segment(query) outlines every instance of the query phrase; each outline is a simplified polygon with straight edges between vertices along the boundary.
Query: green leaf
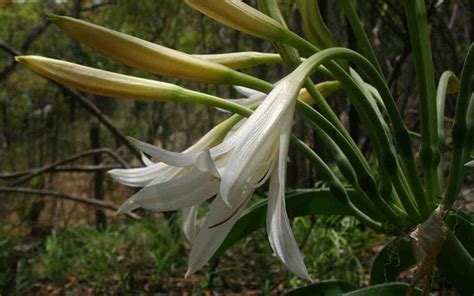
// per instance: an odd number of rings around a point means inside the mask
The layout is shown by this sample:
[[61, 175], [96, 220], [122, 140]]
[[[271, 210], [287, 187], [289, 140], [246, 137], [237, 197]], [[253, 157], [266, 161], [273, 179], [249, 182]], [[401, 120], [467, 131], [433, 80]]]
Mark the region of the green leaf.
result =
[[[287, 194], [286, 201], [287, 212], [290, 218], [313, 215], [350, 215], [350, 211], [336, 199], [328, 189], [315, 189], [313, 190], [300, 190]], [[237, 222], [220, 247], [213, 257], [215, 259], [221, 255], [238, 241], [259, 229], [265, 227], [266, 215], [266, 199], [251, 207]], [[358, 194], [355, 190], [347, 190], [349, 196], [357, 198]]]
[[474, 258], [474, 244], [472, 243], [474, 239], [474, 216], [463, 212], [459, 211], [457, 212], [450, 213], [446, 220], [446, 222], [449, 227], [458, 239], [469, 254]]
[[410, 242], [406, 239], [402, 238], [395, 238], [388, 243], [384, 247], [376, 256], [372, 265], [370, 277], [370, 284], [373, 285], [396, 281], [399, 274], [416, 263], [415, 259], [412, 253]]
[[314, 295], [323, 296], [339, 296], [344, 293], [352, 291], [356, 289], [357, 287], [349, 283], [343, 281], [331, 280], [324, 281], [317, 283], [315, 283], [302, 287], [291, 290], [284, 294], [286, 296], [306, 296], [306, 295], [310, 296]]
[[[386, 283], [388, 284], [383, 284], [372, 286], [343, 294], [345, 296], [381, 296], [379, 295], [388, 296], [396, 296], [405, 295], [407, 289], [409, 285], [405, 283]], [[414, 289], [412, 296], [422, 295], [422, 291], [418, 289]]]

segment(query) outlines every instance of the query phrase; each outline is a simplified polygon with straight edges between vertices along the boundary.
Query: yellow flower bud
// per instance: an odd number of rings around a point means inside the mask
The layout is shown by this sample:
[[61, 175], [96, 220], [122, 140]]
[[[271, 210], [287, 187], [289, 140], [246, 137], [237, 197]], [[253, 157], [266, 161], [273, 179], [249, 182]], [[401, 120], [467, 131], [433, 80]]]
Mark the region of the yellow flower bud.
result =
[[281, 56], [278, 54], [257, 52], [236, 52], [232, 53], [218, 54], [214, 54], [192, 55], [195, 57], [220, 64], [233, 69], [242, 69], [254, 67], [261, 64], [274, 63], [281, 63], [282, 61]]
[[228, 26], [251, 35], [268, 40], [281, 41], [288, 37], [287, 35], [289, 31], [272, 18], [246, 4], [241, 1], [231, 0], [185, 0], [185, 3], [204, 14]]
[[119, 61], [127, 65], [153, 73], [185, 79], [220, 84], [235, 84], [235, 76], [240, 74], [233, 70], [219, 64], [197, 58], [182, 52], [178, 51], [159, 45], [125, 34], [83, 21], [69, 17], [50, 15], [51, 21], [61, 28], [64, 32], [74, 39], [93, 49]]
[[124, 75], [88, 67], [64, 61], [37, 56], [20, 56], [15, 59], [24, 64], [34, 71], [42, 75], [63, 85], [96, 95], [133, 99], [151, 99], [167, 101], [170, 100], [176, 100], [180, 95], [181, 88], [175, 85], [131, 76]]
[[[333, 93], [338, 90], [342, 88], [341, 82], [337, 81], [325, 81], [327, 82], [322, 82], [315, 85], [318, 90], [324, 98], [326, 98]], [[313, 99], [306, 89], [307, 88], [302, 88], [304, 89], [301, 89], [299, 94], [298, 99], [306, 103], [311, 105], [315, 103]]]

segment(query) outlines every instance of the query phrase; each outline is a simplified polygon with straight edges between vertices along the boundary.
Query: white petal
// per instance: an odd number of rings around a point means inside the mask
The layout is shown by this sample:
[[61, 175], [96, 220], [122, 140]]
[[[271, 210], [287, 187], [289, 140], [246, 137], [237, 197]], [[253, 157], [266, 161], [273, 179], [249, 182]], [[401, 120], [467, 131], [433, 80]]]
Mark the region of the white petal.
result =
[[196, 166], [200, 170], [204, 172], [208, 172], [214, 176], [219, 177], [217, 170], [213, 161], [210, 154], [209, 150], [200, 152], [187, 152], [179, 153], [166, 150], [147, 143], [145, 143], [131, 137], [127, 137], [136, 147], [144, 152], [166, 164], [174, 166], [181, 167]]
[[468, 167], [474, 168], [474, 160], [472, 160], [468, 162], [464, 165]]
[[189, 242], [193, 242], [193, 241], [196, 236], [198, 232], [197, 218], [198, 210], [198, 205], [183, 209], [183, 231], [186, 237]]
[[274, 168], [271, 176], [268, 201], [267, 218], [267, 227], [268, 237], [272, 248], [276, 255], [285, 265], [289, 270], [301, 278], [311, 280], [301, 254], [294, 237], [286, 211], [285, 200], [285, 185], [286, 165], [290, 133], [290, 129], [288, 123], [283, 127], [286, 129], [280, 137], [280, 148], [278, 160], [278, 164]]
[[107, 172], [118, 182], [125, 185], [135, 187], [144, 187], [152, 181], [157, 179], [163, 182], [167, 181], [173, 178], [183, 171], [184, 169], [170, 166], [163, 163], [156, 163], [146, 167], [127, 169], [114, 169]]
[[120, 206], [116, 213], [118, 214], [120, 213], [129, 212], [134, 210], [140, 207], [141, 206], [133, 201], [134, 200], [128, 199]]
[[193, 169], [188, 173], [169, 181], [150, 185], [142, 189], [129, 199], [135, 203], [148, 210], [163, 211], [168, 211], [181, 209], [198, 204], [208, 199], [217, 194], [219, 186], [219, 180], [209, 174], [201, 172], [197, 169]]
[[150, 166], [154, 164], [156, 164], [151, 160], [142, 152], [140, 152], [142, 161], [145, 165], [146, 166]]
[[233, 226], [240, 216], [249, 198], [253, 191], [246, 193], [246, 196], [241, 195], [244, 199], [238, 209], [229, 209], [222, 199], [218, 197], [213, 201], [204, 223], [199, 232], [193, 241], [191, 252], [188, 261], [188, 269], [186, 276], [190, 275], [203, 267], [213, 255], [222, 243]]
[[292, 115], [300, 85], [289, 80], [283, 80], [276, 86], [262, 103], [248, 119], [234, 136], [240, 138], [238, 143], [234, 148], [228, 162], [227, 167], [221, 177], [220, 193], [225, 201], [232, 205], [230, 198], [243, 186], [249, 183], [253, 182], [257, 183], [263, 176], [255, 175], [258, 173], [266, 172], [265, 168], [259, 167], [266, 159], [269, 155], [278, 136], [281, 125], [281, 120], [286, 111], [290, 110]]
[[241, 86], [233, 85], [234, 88], [237, 92], [246, 97], [249, 97], [255, 94], [265, 95], [265, 94], [259, 91], [246, 87]]

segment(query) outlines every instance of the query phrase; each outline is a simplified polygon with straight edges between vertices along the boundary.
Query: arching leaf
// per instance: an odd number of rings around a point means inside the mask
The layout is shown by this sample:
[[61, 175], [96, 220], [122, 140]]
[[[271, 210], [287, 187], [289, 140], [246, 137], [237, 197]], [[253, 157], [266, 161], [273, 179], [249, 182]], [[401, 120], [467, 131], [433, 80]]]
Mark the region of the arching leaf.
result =
[[318, 283], [314, 283], [309, 285], [291, 290], [284, 294], [286, 296], [311, 296], [315, 295], [322, 296], [339, 296], [344, 293], [352, 291], [358, 288], [357, 287], [349, 283], [342, 281], [332, 280], [327, 281], [323, 281]]
[[[345, 296], [381, 296], [379, 295], [388, 296], [396, 296], [405, 295], [407, 289], [409, 285], [405, 283], [387, 283], [385, 284], [381, 284], [364, 288], [359, 290], [353, 291], [343, 294]], [[411, 295], [415, 296], [422, 295], [422, 291], [418, 289], [414, 289], [413, 294]]]
[[406, 239], [402, 238], [395, 238], [385, 245], [383, 249], [377, 254], [372, 265], [370, 276], [370, 284], [373, 285], [396, 281], [399, 274], [411, 266], [415, 264], [415, 259], [412, 253], [410, 242]]
[[[300, 190], [287, 194], [286, 201], [287, 212], [290, 218], [313, 215], [350, 215], [350, 211], [335, 198], [329, 190], [325, 189], [316, 189], [312, 190]], [[259, 229], [265, 227], [266, 215], [266, 200], [263, 200], [252, 207], [239, 219], [218, 250], [215, 254], [213, 258], [217, 258], [238, 241]], [[357, 198], [359, 195], [355, 190], [348, 190], [348, 194]]]

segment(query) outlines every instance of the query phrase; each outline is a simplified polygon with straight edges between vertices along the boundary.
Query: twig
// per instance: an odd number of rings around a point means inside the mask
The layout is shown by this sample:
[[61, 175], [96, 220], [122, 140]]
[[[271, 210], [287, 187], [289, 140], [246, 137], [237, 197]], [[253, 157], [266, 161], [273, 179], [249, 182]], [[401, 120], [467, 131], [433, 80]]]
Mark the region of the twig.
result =
[[[67, 166], [59, 165], [61, 166], [54, 167], [42, 173], [54, 173], [69, 172], [90, 173], [100, 171], [106, 171], [114, 169], [122, 168], [125, 166], [119, 165], [101, 165], [93, 166], [95, 165], [73, 166]], [[40, 168], [34, 168], [32, 169], [17, 171], [0, 173], [0, 179], [13, 179], [21, 177], [30, 174]]]
[[[21, 52], [27, 52], [30, 47], [35, 40], [49, 27], [50, 23], [49, 19], [44, 19], [42, 22], [32, 29], [20, 47], [20, 50], [16, 50], [10, 46], [2, 42], [0, 48], [1, 49], [12, 55], [12, 56], [21, 55]], [[6, 79], [12, 72], [16, 68], [17, 63], [12, 59], [9, 63], [8, 62], [0, 72], [0, 80]]]
[[131, 167], [117, 154], [113, 150], [106, 148], [96, 149], [90, 150], [76, 154], [67, 158], [45, 166], [31, 170], [30, 173], [21, 177], [9, 186], [16, 186], [25, 182], [29, 180], [35, 176], [42, 174], [48, 171], [66, 163], [74, 161], [81, 158], [99, 153], [105, 153], [109, 155], [122, 165], [125, 169]]
[[[81, 203], [87, 205], [96, 207], [101, 208], [112, 211], [116, 211], [120, 207], [112, 203], [94, 199], [82, 197], [66, 193], [44, 189], [36, 189], [20, 187], [0, 187], [0, 192], [11, 193], [19, 193], [35, 195], [56, 197], [57, 198], [69, 200]], [[140, 220], [141, 218], [140, 216], [134, 213], [128, 212], [126, 215], [136, 220]]]
[[114, 1], [107, 1], [109, 2], [98, 3], [100, 4], [95, 4], [85, 7], [80, 10], [84, 11], [92, 11], [105, 6], [113, 4]]
[[[72, 89], [63, 86], [55, 81], [49, 80], [50, 81], [57, 86], [74, 98], [83, 107], [90, 113], [97, 118], [100, 122], [106, 126], [111, 133], [118, 139], [137, 157], [141, 160], [141, 156], [140, 152], [115, 125], [109, 117], [102, 112], [101, 112], [99, 108], [87, 98], [76, 91]], [[0, 48], [13, 56], [22, 55], [22, 51], [25, 52], [26, 50], [19, 51], [5, 43], [0, 43]], [[10, 64], [12, 64], [11, 69], [10, 69], [8, 64], [0, 73], [0, 80], [6, 77], [13, 70], [17, 63], [12, 60]], [[28, 49], [29, 45], [25, 48]], [[5, 77], [1, 76], [5, 74]]]
[[141, 156], [140, 152], [128, 139], [115, 125], [110, 118], [106, 115], [93, 103], [87, 98], [75, 90], [65, 87], [55, 81], [49, 80], [51, 82], [56, 85], [75, 99], [88, 111], [94, 116], [103, 124], [107, 127], [110, 132], [117, 138], [137, 157], [141, 160]]

